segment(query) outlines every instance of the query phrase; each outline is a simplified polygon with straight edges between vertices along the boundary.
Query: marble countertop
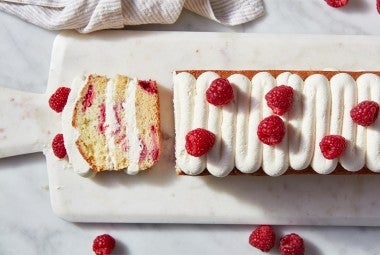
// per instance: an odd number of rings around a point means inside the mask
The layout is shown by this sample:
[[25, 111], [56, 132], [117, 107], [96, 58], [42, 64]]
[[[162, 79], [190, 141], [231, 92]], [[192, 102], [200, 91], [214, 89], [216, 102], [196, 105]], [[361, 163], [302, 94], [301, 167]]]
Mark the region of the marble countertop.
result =
[[[98, 234], [109, 233], [117, 239], [117, 247], [114, 254], [263, 254], [248, 244], [247, 239], [255, 226], [243, 225], [203, 225], [129, 224], [104, 224], [72, 223], [64, 221], [53, 214], [50, 204], [45, 158], [41, 153], [0, 159], [0, 199], [1, 205], [0, 216], [2, 220], [0, 226], [0, 254], [92, 254], [91, 247], [93, 238]], [[150, 30], [198, 31], [218, 31], [260, 33], [340, 34], [380, 35], [380, 17], [375, 10], [375, 0], [352, 0], [349, 6], [342, 9], [334, 9], [327, 6], [322, 0], [308, 1], [265, 1], [266, 15], [257, 20], [237, 27], [226, 27], [185, 11], [176, 23], [171, 25], [150, 25], [131, 27], [127, 29]], [[0, 13], [0, 86], [41, 93], [45, 92], [48, 76], [51, 50], [57, 31], [47, 31], [4, 13]], [[280, 235], [292, 232], [296, 232], [304, 238], [306, 245], [306, 254], [377, 254], [380, 249], [380, 228], [376, 227], [292, 226], [275, 226], [276, 233]], [[275, 248], [271, 254], [279, 254]]]

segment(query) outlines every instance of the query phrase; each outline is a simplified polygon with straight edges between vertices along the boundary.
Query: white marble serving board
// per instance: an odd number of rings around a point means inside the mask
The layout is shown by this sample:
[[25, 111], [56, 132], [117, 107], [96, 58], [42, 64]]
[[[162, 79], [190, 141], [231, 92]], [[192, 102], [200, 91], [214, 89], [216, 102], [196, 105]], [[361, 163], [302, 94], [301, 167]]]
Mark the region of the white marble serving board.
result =
[[[87, 73], [112, 74], [121, 73], [144, 79], [155, 79], [159, 85], [163, 142], [163, 152], [160, 162], [150, 171], [134, 176], [129, 176], [122, 172], [110, 172], [99, 174], [92, 178], [84, 178], [74, 173], [65, 160], [57, 160], [47, 145], [46, 153], [52, 209], [57, 215], [69, 221], [80, 222], [129, 222], [178, 223], [272, 224], [335, 225], [380, 225], [380, 175], [364, 176], [292, 176], [274, 177], [236, 176], [221, 178], [209, 176], [196, 177], [176, 176], [174, 169], [174, 126], [172, 100], [172, 72], [176, 70], [197, 69], [301, 69], [380, 70], [380, 37], [368, 36], [265, 35], [261, 34], [164, 32], [109, 31], [83, 35], [72, 32], [66, 32], [58, 36], [54, 44], [47, 93], [49, 94], [61, 85], [69, 86], [74, 77]], [[47, 135], [52, 136], [60, 131], [59, 114], [49, 113], [53, 123]]]

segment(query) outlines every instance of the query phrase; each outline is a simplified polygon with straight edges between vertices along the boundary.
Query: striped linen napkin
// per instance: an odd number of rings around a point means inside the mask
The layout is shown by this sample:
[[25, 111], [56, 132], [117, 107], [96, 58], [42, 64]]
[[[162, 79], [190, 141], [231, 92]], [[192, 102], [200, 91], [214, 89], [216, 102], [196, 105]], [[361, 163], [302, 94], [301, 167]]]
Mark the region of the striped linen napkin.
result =
[[170, 24], [175, 22], [184, 8], [222, 24], [231, 26], [241, 24], [255, 19], [263, 15], [264, 11], [262, 0], [0, 0], [0, 10], [15, 15], [26, 21], [50, 30], [75, 29], [82, 33], [86, 33], [98, 30], [122, 28], [126, 25], [136, 25], [153, 23]]

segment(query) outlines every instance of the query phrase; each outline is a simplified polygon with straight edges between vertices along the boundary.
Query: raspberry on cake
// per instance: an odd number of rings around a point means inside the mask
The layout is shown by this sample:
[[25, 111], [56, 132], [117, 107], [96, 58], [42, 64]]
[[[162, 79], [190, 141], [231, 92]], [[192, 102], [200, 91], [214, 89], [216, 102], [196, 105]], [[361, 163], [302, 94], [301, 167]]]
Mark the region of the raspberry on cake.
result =
[[187, 152], [191, 155], [195, 157], [199, 157], [205, 154], [211, 149], [215, 142], [215, 135], [211, 132], [207, 130], [199, 128], [197, 129], [191, 130], [186, 136], [186, 143], [185, 147]]
[[274, 114], [281, 115], [285, 114], [291, 107], [293, 103], [293, 91], [292, 87], [284, 85], [280, 85], [275, 87], [268, 92], [265, 96], [266, 102], [267, 100], [267, 105], [271, 108]]
[[353, 108], [351, 109], [350, 114], [353, 121], [359, 125], [365, 126], [369, 126], [373, 124], [376, 120], [378, 116], [379, 110], [379, 104], [373, 101], [366, 100], [366, 101], [361, 102]]
[[275, 145], [281, 143], [282, 140], [285, 135], [285, 127], [284, 123], [282, 119], [276, 115], [272, 115], [270, 116], [265, 118], [261, 121], [260, 122], [257, 130], [257, 134], [260, 140], [261, 141], [265, 144], [270, 145]]
[[228, 80], [223, 78], [218, 78], [213, 81], [208, 89], [207, 88], [206, 94], [206, 98], [209, 103], [214, 105], [219, 106], [225, 105], [232, 101], [234, 97], [233, 90], [233, 89]]
[[128, 174], [135, 174], [139, 171], [149, 168], [159, 159], [161, 142], [160, 135], [159, 100], [157, 86], [154, 81], [142, 81], [118, 74], [112, 80], [106, 76], [98, 75], [90, 75], [85, 79], [76, 79], [72, 85], [72, 91], [69, 96], [67, 104], [63, 111], [62, 119], [64, 138], [69, 160], [73, 167], [78, 173], [86, 174], [90, 168], [95, 172], [124, 169]]
[[321, 151], [323, 155], [326, 159], [333, 159], [337, 158], [343, 153], [346, 148], [346, 142], [345, 138], [339, 135], [328, 135], [324, 137], [323, 137], [322, 141], [319, 144]]
[[[207, 173], [220, 177], [232, 174], [252, 174], [278, 176], [283, 174], [308, 173], [330, 174], [335, 173], [344, 174], [361, 170], [365, 172], [380, 172], [380, 120], [377, 116], [380, 99], [380, 72], [348, 72], [328, 71], [244, 70], [240, 71], [218, 70], [213, 71], [201, 70], [176, 71], [173, 76], [173, 81], [176, 144], [175, 142], [176, 169], [178, 174], [197, 175]], [[215, 134], [215, 144], [201, 157], [194, 157], [186, 149], [186, 135], [192, 130], [198, 128], [207, 130]], [[232, 87], [233, 99], [222, 107], [209, 103], [208, 90], [214, 82], [226, 80]], [[213, 89], [212, 98], [224, 103], [225, 98], [229, 99], [232, 94], [222, 95], [214, 93], [223, 90]]]

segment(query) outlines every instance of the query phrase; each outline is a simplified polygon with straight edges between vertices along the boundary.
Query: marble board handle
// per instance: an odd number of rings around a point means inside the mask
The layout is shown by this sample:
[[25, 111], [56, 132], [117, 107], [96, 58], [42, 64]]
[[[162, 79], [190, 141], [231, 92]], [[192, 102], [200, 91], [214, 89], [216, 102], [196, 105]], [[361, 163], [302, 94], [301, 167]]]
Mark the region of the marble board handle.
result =
[[42, 151], [44, 146], [49, 138], [49, 127], [51, 127], [50, 122], [54, 121], [54, 114], [49, 112], [48, 100], [46, 95], [20, 91], [2, 87], [0, 87], [0, 158]]

